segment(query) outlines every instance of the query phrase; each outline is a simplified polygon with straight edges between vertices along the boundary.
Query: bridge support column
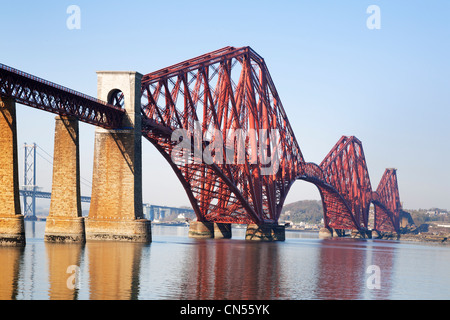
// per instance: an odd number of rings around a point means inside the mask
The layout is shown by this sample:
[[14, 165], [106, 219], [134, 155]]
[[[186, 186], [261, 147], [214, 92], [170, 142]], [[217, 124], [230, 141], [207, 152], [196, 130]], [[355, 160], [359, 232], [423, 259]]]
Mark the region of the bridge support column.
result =
[[192, 221], [191, 221], [189, 225], [189, 231], [188, 236], [191, 238], [203, 239], [208, 238], [214, 238], [215, 230], [214, 223], [210, 222]]
[[333, 230], [330, 228], [324, 227], [319, 230], [319, 238], [321, 239], [325, 239], [332, 238], [333, 236]]
[[374, 239], [381, 239], [382, 237], [380, 232], [374, 229], [371, 232], [371, 238]]
[[142, 75], [134, 72], [97, 72], [98, 78], [98, 95], [99, 99], [112, 103], [111, 96], [119, 90], [123, 93], [124, 103], [126, 114], [122, 124], [123, 129], [117, 130], [109, 130], [97, 128], [95, 134], [94, 161], [91, 202], [89, 216], [85, 221], [87, 240], [113, 240], [137, 242], [151, 242], [151, 222], [145, 219], [143, 214], [142, 191], [141, 115], [140, 111], [141, 83]]
[[55, 137], [54, 146], [53, 169], [52, 191], [49, 215], [46, 222], [45, 237], [45, 241], [52, 242], [76, 242], [81, 243], [85, 242], [85, 236], [84, 219], [82, 215], [80, 195], [80, 175], [79, 152], [79, 136], [78, 121], [74, 118], [63, 116], [57, 116], [55, 119]]
[[319, 238], [321, 239], [334, 238], [345, 237], [347, 236], [344, 229], [337, 229], [329, 227], [324, 227], [319, 230]]
[[231, 224], [227, 223], [219, 223], [207, 222], [191, 221], [189, 227], [189, 237], [192, 238], [204, 239], [207, 238], [224, 239], [228, 239], [232, 237]]
[[281, 225], [273, 224], [267, 224], [261, 225], [253, 224], [249, 224], [247, 227], [245, 240], [262, 241], [285, 241], [285, 226]]
[[229, 223], [214, 223], [214, 238], [217, 239], [230, 239], [232, 236], [231, 224]]
[[372, 232], [368, 230], [352, 230], [350, 236], [351, 238], [368, 239], [372, 238]]
[[25, 245], [25, 237], [24, 218], [21, 213], [19, 187], [17, 145], [16, 112], [15, 102], [13, 99], [0, 97], [0, 245], [7, 246], [21, 246]]

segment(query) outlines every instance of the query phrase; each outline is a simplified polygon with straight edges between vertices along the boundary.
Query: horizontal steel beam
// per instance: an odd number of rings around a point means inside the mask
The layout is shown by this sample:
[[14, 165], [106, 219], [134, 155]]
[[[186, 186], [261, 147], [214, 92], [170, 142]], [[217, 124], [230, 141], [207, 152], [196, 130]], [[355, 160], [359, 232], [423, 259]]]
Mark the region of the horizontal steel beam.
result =
[[83, 122], [109, 129], [117, 129], [121, 127], [125, 111], [122, 109], [92, 97], [24, 72], [0, 63], [0, 96], [13, 98], [18, 103], [60, 115], [72, 116]]
[[[33, 195], [37, 198], [47, 199], [51, 199], [51, 193], [49, 192], [36, 191], [28, 190], [19, 190], [20, 196], [33, 197]], [[91, 197], [82, 196], [80, 197], [81, 201], [81, 202], [85, 202], [89, 203], [91, 201]]]

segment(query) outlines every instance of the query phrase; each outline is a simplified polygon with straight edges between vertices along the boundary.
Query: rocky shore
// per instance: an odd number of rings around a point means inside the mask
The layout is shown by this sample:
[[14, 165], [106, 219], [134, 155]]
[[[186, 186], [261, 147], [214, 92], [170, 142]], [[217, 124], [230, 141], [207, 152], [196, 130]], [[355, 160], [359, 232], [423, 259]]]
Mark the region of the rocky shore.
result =
[[449, 245], [450, 243], [450, 225], [445, 224], [433, 223], [423, 224], [418, 227], [414, 226], [403, 228], [400, 235], [399, 240], [409, 241], [424, 242]]
[[342, 230], [329, 229], [325, 228], [321, 228], [319, 232], [319, 238], [345, 237], [367, 239], [375, 239], [392, 240], [409, 241], [422, 242], [438, 244], [450, 245], [450, 225], [435, 223], [430, 223], [428, 224], [423, 224], [418, 227], [411, 225], [401, 228], [400, 233], [392, 232], [383, 232], [372, 230], [361, 234], [360, 232], [356, 231]]

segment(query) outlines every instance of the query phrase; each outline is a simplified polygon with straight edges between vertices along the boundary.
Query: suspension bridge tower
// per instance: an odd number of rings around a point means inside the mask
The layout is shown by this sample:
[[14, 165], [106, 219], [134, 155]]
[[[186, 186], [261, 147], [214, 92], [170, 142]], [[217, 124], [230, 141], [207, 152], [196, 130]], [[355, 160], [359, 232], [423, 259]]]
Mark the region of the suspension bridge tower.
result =
[[36, 179], [36, 150], [37, 146], [36, 143], [30, 144], [24, 143], [24, 176], [22, 190], [24, 190], [23, 199], [23, 212], [25, 219], [30, 220], [36, 220], [36, 192], [37, 188]]

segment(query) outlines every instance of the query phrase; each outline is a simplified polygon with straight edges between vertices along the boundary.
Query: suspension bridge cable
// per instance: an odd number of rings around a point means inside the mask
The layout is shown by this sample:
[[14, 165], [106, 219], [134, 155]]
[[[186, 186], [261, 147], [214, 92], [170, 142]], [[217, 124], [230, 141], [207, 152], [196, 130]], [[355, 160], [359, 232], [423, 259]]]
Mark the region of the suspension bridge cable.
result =
[[37, 154], [38, 155], [47, 162], [51, 165], [53, 165], [52, 161], [49, 160], [42, 155], [38, 152], [36, 152]]
[[[37, 155], [38, 155], [43, 159], [53, 166], [53, 156], [51, 155], [43, 149], [43, 148], [36, 144], [36, 146], [46, 154], [52, 160], [48, 160], [46, 157], [36, 150]], [[89, 180], [85, 178], [80, 176], [80, 183], [81, 183], [90, 188], [92, 188], [92, 182]], [[82, 181], [83, 180], [85, 181]]]
[[36, 144], [36, 146], [40, 149], [47, 155], [52, 159], [53, 159], [53, 156], [51, 155], [43, 149], [43, 148]]

